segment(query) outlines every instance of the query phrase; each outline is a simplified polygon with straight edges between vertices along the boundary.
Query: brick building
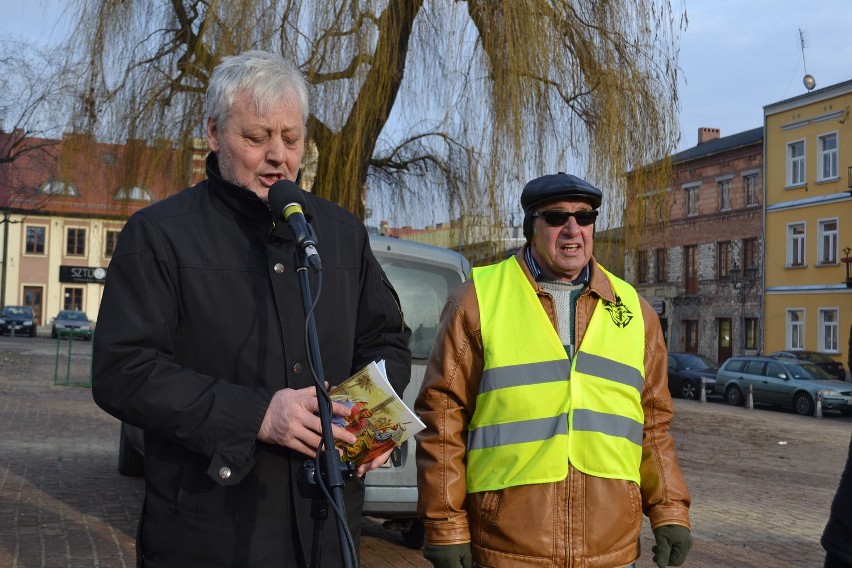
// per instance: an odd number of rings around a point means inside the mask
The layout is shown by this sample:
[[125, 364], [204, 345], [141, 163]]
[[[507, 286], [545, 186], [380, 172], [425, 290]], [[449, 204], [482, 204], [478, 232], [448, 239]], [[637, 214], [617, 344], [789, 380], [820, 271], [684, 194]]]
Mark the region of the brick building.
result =
[[[699, 130], [698, 144], [671, 157], [671, 174], [667, 187], [632, 187], [628, 192], [628, 211], [643, 211], [644, 221], [625, 256], [625, 276], [654, 307], [661, 319], [669, 350], [700, 353], [720, 362], [734, 354], [759, 351], [761, 343], [761, 308], [763, 127], [721, 138], [719, 129], [703, 128]], [[735, 288], [731, 279], [739, 282]]]
[[[0, 164], [0, 211], [3, 228], [0, 237], [2, 272], [0, 276], [0, 299], [4, 305], [31, 305], [36, 313], [38, 325], [45, 325], [62, 309], [84, 310], [91, 319], [96, 320], [110, 258], [125, 220], [135, 211], [184, 187], [187, 179], [200, 179], [204, 174], [203, 161], [207, 146], [199, 141], [185, 159], [170, 145], [152, 146], [136, 140], [123, 145], [101, 144], [89, 136], [67, 135], [60, 140], [27, 139], [25, 143], [42, 148], [21, 154], [13, 161]], [[11, 140], [21, 140], [21, 132], [0, 132], [0, 148], [6, 148]]]

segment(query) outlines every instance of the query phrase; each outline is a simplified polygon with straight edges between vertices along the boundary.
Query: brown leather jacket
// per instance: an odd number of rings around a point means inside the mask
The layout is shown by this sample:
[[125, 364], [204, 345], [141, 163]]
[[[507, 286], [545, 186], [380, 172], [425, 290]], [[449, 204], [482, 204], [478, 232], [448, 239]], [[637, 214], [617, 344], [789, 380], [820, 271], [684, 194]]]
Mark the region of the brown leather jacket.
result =
[[[690, 527], [688, 510], [691, 499], [675, 454], [675, 447], [669, 431], [673, 410], [667, 383], [667, 352], [658, 317], [645, 299], [641, 299], [646, 338], [645, 353], [645, 383], [642, 399], [645, 417], [641, 470], [641, 487], [630, 481], [590, 477], [570, 466], [567, 479], [556, 483], [518, 486], [501, 490], [467, 494], [465, 480], [467, 427], [474, 409], [484, 362], [478, 304], [473, 281], [467, 281], [449, 298], [442, 315], [441, 326], [415, 407], [427, 428], [417, 435], [417, 459], [419, 494], [418, 513], [425, 523], [427, 544], [444, 545], [471, 542], [475, 561], [481, 567], [556, 567], [609, 568], [626, 566], [639, 558], [639, 537], [644, 514], [648, 516], [652, 527], [673, 524]], [[592, 258], [590, 284], [576, 302], [576, 337], [581, 341], [599, 297], [616, 301], [608, 280]], [[530, 274], [521, 249], [517, 258], [555, 327], [556, 317], [552, 298], [537, 285]]]

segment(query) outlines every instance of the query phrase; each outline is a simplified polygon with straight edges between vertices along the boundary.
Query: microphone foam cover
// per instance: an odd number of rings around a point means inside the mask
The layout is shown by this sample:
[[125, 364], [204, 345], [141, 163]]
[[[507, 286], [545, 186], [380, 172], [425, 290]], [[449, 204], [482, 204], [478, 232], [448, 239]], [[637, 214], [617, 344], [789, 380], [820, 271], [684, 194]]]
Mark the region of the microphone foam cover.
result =
[[274, 183], [270, 188], [268, 194], [268, 202], [271, 210], [277, 215], [282, 215], [285, 207], [292, 203], [297, 203], [303, 207], [305, 202], [303, 191], [294, 181], [283, 179]]

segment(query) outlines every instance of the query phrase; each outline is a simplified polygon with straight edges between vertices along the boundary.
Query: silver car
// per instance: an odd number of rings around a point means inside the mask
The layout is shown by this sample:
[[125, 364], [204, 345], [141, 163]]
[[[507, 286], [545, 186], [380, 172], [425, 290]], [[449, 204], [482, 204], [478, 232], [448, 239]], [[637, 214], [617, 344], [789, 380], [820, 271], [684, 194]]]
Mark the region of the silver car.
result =
[[723, 363], [717, 375], [717, 386], [731, 405], [742, 405], [746, 402], [749, 391], [755, 404], [766, 404], [791, 408], [799, 415], [813, 415], [819, 400], [822, 410], [835, 410], [847, 414], [852, 414], [852, 384], [835, 379], [813, 363], [795, 359], [755, 356], [731, 357]]

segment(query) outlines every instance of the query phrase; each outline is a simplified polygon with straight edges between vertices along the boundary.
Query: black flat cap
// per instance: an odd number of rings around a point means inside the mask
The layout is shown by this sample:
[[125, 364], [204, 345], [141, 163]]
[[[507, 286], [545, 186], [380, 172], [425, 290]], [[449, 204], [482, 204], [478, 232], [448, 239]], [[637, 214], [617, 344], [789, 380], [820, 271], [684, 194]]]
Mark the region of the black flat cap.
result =
[[602, 199], [602, 192], [584, 180], [574, 175], [559, 172], [559, 173], [546, 175], [532, 180], [526, 184], [521, 195], [521, 204], [524, 211], [529, 212], [542, 203], [557, 199], [586, 199], [595, 210], [600, 207]]

